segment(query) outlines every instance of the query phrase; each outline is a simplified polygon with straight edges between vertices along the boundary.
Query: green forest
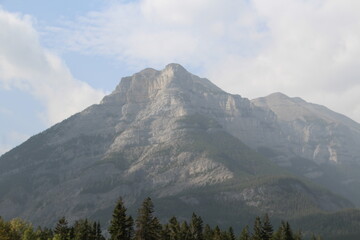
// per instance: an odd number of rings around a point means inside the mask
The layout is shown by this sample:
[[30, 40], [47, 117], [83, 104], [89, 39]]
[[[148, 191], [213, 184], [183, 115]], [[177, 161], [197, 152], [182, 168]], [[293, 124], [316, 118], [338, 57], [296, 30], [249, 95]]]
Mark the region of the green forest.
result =
[[[43, 228], [39, 226], [35, 229], [32, 224], [18, 218], [6, 221], [0, 217], [0, 240], [107, 240], [207, 240], [299, 240], [304, 239], [300, 231], [294, 232], [288, 222], [281, 222], [280, 226], [275, 231], [267, 214], [261, 217], [255, 217], [253, 227], [245, 226], [239, 234], [236, 235], [232, 227], [224, 230], [216, 226], [212, 227], [204, 223], [201, 217], [193, 213], [189, 222], [185, 220], [180, 221], [174, 216], [166, 224], [161, 224], [159, 220], [154, 214], [154, 206], [151, 198], [146, 198], [138, 210], [138, 215], [136, 219], [126, 213], [127, 210], [121, 197], [116, 204], [107, 231], [103, 231], [99, 222], [91, 221], [87, 219], [81, 219], [74, 222], [73, 225], [69, 225], [65, 217], [60, 218], [54, 228]], [[311, 240], [320, 240], [321, 236], [312, 236]]]

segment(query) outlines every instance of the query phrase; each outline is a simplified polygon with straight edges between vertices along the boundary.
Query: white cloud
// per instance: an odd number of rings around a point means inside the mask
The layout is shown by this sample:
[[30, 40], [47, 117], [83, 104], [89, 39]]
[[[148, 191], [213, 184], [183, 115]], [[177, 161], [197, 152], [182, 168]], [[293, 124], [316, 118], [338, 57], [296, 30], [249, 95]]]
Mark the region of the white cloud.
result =
[[266, 21], [270, 38], [268, 46], [255, 57], [232, 62], [227, 67], [241, 66], [244, 70], [240, 70], [235, 76], [230, 74], [229, 78], [238, 77], [245, 88], [249, 89], [249, 95], [260, 95], [264, 93], [262, 88], [269, 92], [282, 91], [291, 95], [299, 95], [309, 100], [326, 105], [337, 111], [345, 113], [360, 121], [358, 110], [360, 101], [359, 89], [360, 65], [360, 18], [358, 14], [360, 7], [359, 1], [343, 1], [329, 0], [325, 1], [279, 0], [274, 1], [254, 0], [254, 5], [259, 16], [263, 17]]
[[39, 35], [33, 26], [33, 20], [30, 16], [10, 13], [0, 8], [0, 27], [1, 31], [0, 38], [0, 87], [9, 89], [16, 88], [27, 92], [31, 94], [46, 106], [46, 111], [42, 116], [48, 124], [52, 124], [62, 120], [90, 105], [99, 101], [105, 93], [93, 88], [84, 82], [74, 79], [66, 65], [56, 54], [42, 47], [39, 41]]
[[181, 62], [188, 65], [203, 66], [218, 60], [218, 56], [242, 53], [246, 54], [250, 51], [243, 48], [256, 46], [262, 37], [261, 32], [257, 31], [258, 26], [262, 24], [261, 19], [255, 18], [252, 6], [244, 1], [210, 1], [200, 0], [196, 1], [190, 0], [177, 1], [171, 0], [147, 0], [127, 3], [118, 3], [101, 12], [92, 12], [85, 16], [80, 17], [73, 22], [65, 22], [63, 28], [53, 28], [53, 32], [58, 32], [58, 44], [66, 42], [69, 49], [85, 53], [102, 54], [112, 55], [135, 66], [145, 67], [149, 65], [161, 67], [170, 62]]
[[271, 0], [215, 0], [211, 1], [199, 0], [143, 0], [128, 3], [118, 2], [103, 11], [92, 12], [65, 25], [66, 29], [57, 28], [60, 40], [67, 42], [67, 47], [75, 51], [82, 51], [87, 53], [111, 55], [128, 63], [135, 68], [151, 66], [160, 67], [170, 62], [179, 62], [187, 66], [203, 69], [201, 73], [226, 90], [252, 98], [265, 95], [278, 90], [292, 96], [300, 96], [308, 100], [322, 104], [360, 121], [360, 67], [360, 2], [356, 0]]

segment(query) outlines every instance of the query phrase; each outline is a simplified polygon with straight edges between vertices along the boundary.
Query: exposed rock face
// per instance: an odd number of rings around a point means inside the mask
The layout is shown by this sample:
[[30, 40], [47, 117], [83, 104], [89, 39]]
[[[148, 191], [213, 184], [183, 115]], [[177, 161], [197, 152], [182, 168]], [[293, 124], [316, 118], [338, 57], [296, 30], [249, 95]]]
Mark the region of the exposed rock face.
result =
[[310, 159], [319, 164], [326, 163], [360, 163], [360, 148], [358, 147], [360, 142], [360, 124], [359, 124], [344, 116], [336, 113], [322, 106], [305, 102], [305, 101], [299, 98], [292, 98], [280, 93], [275, 93], [268, 96], [252, 100], [252, 104], [270, 110], [275, 113], [277, 120], [282, 131], [288, 141], [288, 147], [295, 155], [305, 158]]
[[265, 150], [260, 147], [260, 151], [279, 165], [284, 167], [297, 174], [308, 178], [352, 200], [356, 205], [360, 206], [360, 147], [360, 125], [348, 118], [332, 111], [323, 106], [318, 105], [306, 102], [299, 98], [292, 98], [280, 93], [275, 93], [268, 96], [252, 100], [252, 104], [274, 113], [282, 136], [287, 141], [279, 143], [276, 138], [272, 142], [278, 145], [264, 144]]
[[[163, 70], [146, 69], [130, 77], [125, 77], [111, 94], [105, 97], [100, 104], [92, 106], [30, 139], [18, 147], [0, 157], [0, 214], [7, 218], [19, 216], [43, 224], [51, 223], [61, 216], [66, 216], [71, 220], [83, 217], [98, 219], [107, 219], [118, 196], [123, 196], [131, 211], [146, 196], [150, 196], [162, 204], [158, 213], [164, 217], [174, 215], [178, 206], [205, 214], [220, 214], [222, 206], [226, 206], [228, 217], [232, 214], [235, 220], [241, 210], [256, 213], [270, 210], [276, 216], [290, 216], [304, 214], [305, 209], [289, 204], [273, 204], [276, 199], [301, 197], [307, 204], [301, 204], [312, 211], [335, 210], [353, 206], [349, 201], [303, 182], [251, 149], [266, 147], [286, 161], [292, 157], [299, 156], [304, 157], [313, 156], [314, 162], [350, 161], [337, 146], [338, 141], [348, 141], [340, 136], [340, 131], [332, 136], [335, 128], [323, 133], [323, 127], [305, 127], [309, 120], [297, 124], [297, 118], [283, 115], [265, 100], [250, 101], [239, 96], [226, 93], [207, 80], [193, 75], [177, 64], [170, 64]], [[296, 179], [290, 184], [280, 184], [282, 179]], [[337, 138], [320, 142], [323, 137], [329, 135]], [[332, 154], [325, 155], [330, 145]], [[209, 206], [217, 206], [209, 212]], [[273, 196], [265, 200], [266, 195]]]

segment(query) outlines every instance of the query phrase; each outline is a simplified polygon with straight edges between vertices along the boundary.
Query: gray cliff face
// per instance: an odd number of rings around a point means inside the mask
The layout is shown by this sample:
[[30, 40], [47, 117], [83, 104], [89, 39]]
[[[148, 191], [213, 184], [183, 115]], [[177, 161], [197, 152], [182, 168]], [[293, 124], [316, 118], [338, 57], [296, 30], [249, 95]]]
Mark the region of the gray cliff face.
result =
[[[122, 124], [122, 121], [126, 122], [133, 121], [140, 125], [141, 131], [145, 131], [145, 125], [151, 125], [153, 139], [161, 139], [161, 136], [154, 136], [158, 133], [168, 132], [172, 127], [173, 122], [161, 122], [164, 121], [173, 121], [180, 117], [197, 114], [201, 114], [214, 119], [226, 130], [233, 135], [239, 138], [250, 146], [267, 145], [272, 141], [274, 137], [279, 138], [279, 133], [275, 115], [271, 112], [255, 106], [248, 99], [242, 98], [238, 95], [231, 95], [221, 90], [206, 79], [200, 78], [187, 72], [184, 68], [176, 64], [170, 64], [161, 72], [151, 69], [147, 69], [131, 77], [123, 78], [121, 82], [114, 92], [103, 99], [102, 104], [106, 105], [115, 104], [121, 107], [122, 116], [120, 122], [116, 127], [116, 131], [120, 132], [128, 128], [128, 124]], [[151, 124], [139, 124], [145, 120], [152, 121]], [[132, 138], [133, 134], [129, 134], [129, 138]], [[113, 144], [112, 149], [117, 147]], [[117, 141], [120, 145], [121, 140]]]
[[[267, 99], [260, 99], [252, 102], [240, 96], [226, 93], [206, 79], [195, 76], [177, 64], [169, 64], [161, 71], [146, 69], [129, 77], [125, 77], [111, 94], [105, 97], [100, 104], [94, 105], [33, 137], [18, 147], [0, 157], [0, 214], [6, 218], [19, 216], [41, 224], [50, 224], [63, 215], [71, 220], [87, 217], [107, 220], [118, 197], [122, 195], [131, 212], [144, 197], [151, 196], [160, 204], [159, 214], [165, 217], [177, 214], [165, 206], [182, 206], [186, 209], [195, 210], [203, 215], [220, 213], [220, 207], [209, 210], [208, 206], [228, 206], [228, 221], [237, 218], [240, 210], [254, 214], [269, 211], [276, 216], [291, 216], [304, 214], [304, 210], [293, 206], [305, 206], [313, 212], [337, 210], [353, 206], [348, 200], [303, 182], [295, 177], [290, 172], [279, 167], [252, 149], [267, 148], [276, 153], [286, 160], [297, 156], [311, 159], [316, 162], [337, 161], [350, 161], [344, 151], [355, 157], [359, 155], [353, 147], [343, 148], [338, 143], [345, 144], [347, 131], [356, 131], [357, 124], [330, 113], [326, 119], [338, 119], [338, 125], [328, 120], [307, 119], [309, 115], [296, 117], [273, 107]], [[326, 155], [326, 150], [329, 146], [334, 155]], [[284, 200], [283, 196], [287, 196], [288, 204], [279, 204]], [[352, 135], [356, 142], [359, 135]], [[303, 108], [308, 103], [301, 103]]]
[[[299, 98], [292, 98], [280, 93], [275, 93], [268, 96], [252, 100], [253, 104], [265, 110], [272, 111], [275, 115], [276, 121], [285, 141], [275, 147], [270, 144], [263, 144], [266, 149], [263, 153], [279, 165], [284, 167], [298, 175], [308, 178], [352, 200], [356, 205], [360, 205], [360, 194], [359, 190], [360, 182], [360, 125], [352, 120], [340, 114], [333, 112], [325, 107], [307, 102]], [[278, 142], [275, 138], [273, 141]]]
[[268, 96], [252, 100], [252, 103], [264, 109], [268, 109], [275, 113], [280, 128], [287, 140], [287, 147], [296, 155], [303, 158], [310, 159], [319, 164], [328, 163], [332, 164], [349, 163], [360, 163], [360, 151], [359, 147], [360, 139], [360, 124], [359, 124], [344, 116], [336, 113], [322, 106], [306, 102], [299, 98], [292, 98], [280, 93], [275, 93]]

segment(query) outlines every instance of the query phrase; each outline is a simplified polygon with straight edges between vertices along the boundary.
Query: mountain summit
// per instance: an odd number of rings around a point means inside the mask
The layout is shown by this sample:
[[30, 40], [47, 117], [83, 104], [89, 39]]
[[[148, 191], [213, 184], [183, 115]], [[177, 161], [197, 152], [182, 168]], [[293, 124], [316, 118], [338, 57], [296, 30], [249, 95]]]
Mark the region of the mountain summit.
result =
[[[159, 206], [158, 212], [162, 219], [174, 215], [188, 217], [193, 210], [216, 224], [243, 222], [257, 214], [268, 212], [278, 218], [299, 217], [308, 214], [326, 211], [331, 212], [355, 206], [348, 200], [335, 194], [321, 186], [333, 159], [322, 152], [323, 146], [332, 148], [328, 151], [336, 152], [336, 163], [358, 163], [359, 151], [351, 146], [342, 146], [349, 141], [339, 136], [359, 127], [357, 123], [323, 109], [312, 111], [311, 104], [279, 94], [251, 101], [238, 95], [226, 93], [206, 79], [191, 74], [178, 64], [170, 64], [160, 71], [149, 68], [128, 77], [122, 78], [115, 90], [98, 104], [92, 106], [37, 135], [0, 157], [0, 212], [3, 217], [8, 218], [20, 216], [36, 223], [47, 224], [55, 222], [58, 217], [65, 216], [72, 220], [83, 217], [106, 220], [119, 196], [123, 197], [132, 212], [144, 198], [150, 195]], [[322, 119], [326, 114], [344, 120], [336, 123]], [[353, 135], [356, 144], [360, 135], [356, 131]], [[298, 171], [297, 165], [305, 165], [305, 171]], [[314, 155], [313, 147], [320, 154]], [[287, 115], [291, 111], [297, 114]], [[350, 194], [353, 200], [358, 198]], [[345, 177], [339, 173], [339, 178]]]

